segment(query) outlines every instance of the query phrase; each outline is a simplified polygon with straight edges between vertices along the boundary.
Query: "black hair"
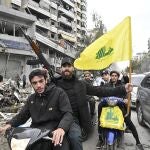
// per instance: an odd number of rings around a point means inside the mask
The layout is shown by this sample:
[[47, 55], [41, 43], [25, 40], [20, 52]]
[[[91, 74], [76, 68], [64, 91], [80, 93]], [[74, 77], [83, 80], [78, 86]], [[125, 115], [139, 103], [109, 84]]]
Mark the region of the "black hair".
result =
[[3, 80], [3, 76], [1, 74], [0, 76], [0, 82], [4, 81]]
[[115, 71], [111, 71], [110, 73], [110, 77], [113, 73], [117, 74], [118, 77], [120, 77], [120, 73], [119, 72], [114, 70]]
[[47, 77], [47, 73], [46, 70], [41, 69], [37, 69], [33, 70], [29, 75], [29, 79], [31, 83], [32, 78], [36, 76], [43, 76], [45, 80], [46, 80], [48, 76]]

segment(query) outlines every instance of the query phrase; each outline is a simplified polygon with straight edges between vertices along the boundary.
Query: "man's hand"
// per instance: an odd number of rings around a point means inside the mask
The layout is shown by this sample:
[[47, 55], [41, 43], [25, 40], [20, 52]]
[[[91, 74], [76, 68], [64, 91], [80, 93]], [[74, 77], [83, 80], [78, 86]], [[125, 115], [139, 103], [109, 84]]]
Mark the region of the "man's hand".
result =
[[62, 144], [63, 139], [65, 132], [62, 128], [59, 128], [55, 130], [51, 133], [53, 133], [52, 142], [53, 144], [54, 142], [54, 146], [56, 146]]
[[4, 127], [0, 127], [0, 134], [5, 134], [5, 133], [7, 129], [11, 128], [11, 125], [10, 124], [6, 124]]
[[126, 92], [128, 93], [132, 91], [133, 89], [133, 85], [130, 83], [126, 83], [125, 86]]

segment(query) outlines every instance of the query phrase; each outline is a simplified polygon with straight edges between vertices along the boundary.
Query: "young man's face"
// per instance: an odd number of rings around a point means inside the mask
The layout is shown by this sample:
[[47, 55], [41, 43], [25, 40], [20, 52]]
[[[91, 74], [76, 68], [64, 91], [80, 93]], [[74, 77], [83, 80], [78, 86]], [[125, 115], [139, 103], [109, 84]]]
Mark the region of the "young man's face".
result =
[[89, 74], [85, 74], [84, 76], [85, 80], [91, 80], [91, 75]]
[[118, 76], [116, 73], [112, 73], [110, 77], [111, 77], [111, 81], [114, 83], [116, 83], [117, 82], [119, 77]]
[[110, 75], [108, 74], [104, 74], [103, 73], [102, 78], [104, 81], [109, 81], [110, 77]]
[[65, 63], [67, 64], [63, 64], [61, 68], [62, 77], [63, 76], [66, 78], [71, 78], [73, 74], [74, 70], [74, 67], [70, 64], [69, 64]]
[[45, 80], [44, 76], [34, 76], [31, 80], [31, 84], [35, 91], [36, 92], [40, 94], [44, 92], [47, 82], [47, 80]]

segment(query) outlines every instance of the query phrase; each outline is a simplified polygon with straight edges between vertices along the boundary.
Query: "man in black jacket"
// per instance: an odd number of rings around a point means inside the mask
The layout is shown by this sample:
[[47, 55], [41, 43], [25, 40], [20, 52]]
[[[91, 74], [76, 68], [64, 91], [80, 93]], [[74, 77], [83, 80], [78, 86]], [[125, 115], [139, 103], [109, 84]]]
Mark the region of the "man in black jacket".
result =
[[[31, 127], [36, 128], [41, 128], [48, 129], [52, 131], [52, 142], [48, 141], [46, 142], [42, 140], [36, 143], [32, 148], [32, 150], [49, 150], [53, 149], [53, 150], [57, 149], [62, 150], [69, 150], [69, 145], [64, 137], [65, 133], [68, 132], [68, 131], [70, 127], [73, 122], [72, 111], [68, 98], [66, 94], [62, 89], [57, 87], [52, 83], [51, 82], [47, 88], [47, 73], [45, 70], [37, 69], [31, 72], [29, 76], [29, 81], [30, 79], [31, 84], [35, 91], [35, 93], [30, 96], [21, 111], [13, 119], [6, 123], [5, 127], [0, 128], [0, 133], [5, 132], [7, 128], [13, 127], [17, 127], [23, 124], [31, 117], [32, 121]], [[59, 146], [59, 143], [62, 143], [62, 146]]]
[[78, 80], [75, 76], [74, 73], [73, 61], [69, 58], [65, 58], [62, 60], [61, 67], [61, 74], [62, 76], [56, 81], [56, 85], [64, 89], [68, 96], [72, 107], [74, 120], [75, 122], [71, 127], [68, 134], [70, 140], [71, 146], [71, 150], [82, 150], [81, 135], [81, 128], [85, 130], [89, 134], [92, 128], [92, 127], [90, 115], [88, 107], [88, 103], [86, 99], [86, 95], [101, 96], [99, 97], [108, 96], [115, 96], [120, 95], [118, 96], [126, 95], [126, 92], [130, 92], [132, 90], [132, 86], [129, 84], [125, 85], [125, 86], [113, 88], [99, 87], [95, 87], [83, 81]]
[[[136, 149], [139, 150], [144, 150], [144, 149], [139, 139], [138, 134], [136, 128], [131, 120], [129, 115], [127, 116], [125, 116], [126, 115], [127, 111], [126, 113], [126, 109], [125, 105], [124, 107], [122, 106], [118, 106], [120, 107], [122, 111], [124, 116], [124, 120], [126, 124], [131, 131], [136, 141]], [[119, 77], [120, 75], [118, 71], [111, 71], [110, 74], [110, 82], [105, 85], [107, 87], [114, 87], [112, 88], [118, 87], [123, 85], [121, 81], [120, 79], [119, 81]], [[98, 119], [100, 118], [101, 110], [102, 112], [102, 107], [105, 107], [101, 102], [98, 107]], [[124, 101], [126, 105], [127, 104], [127, 100], [125, 95], [124, 97]], [[99, 129], [99, 134], [103, 134], [102, 133], [102, 128]], [[101, 140], [101, 135], [100, 135], [99, 140]], [[100, 143], [102, 142], [100, 141], [99, 141]], [[97, 147], [98, 149], [98, 146]]]

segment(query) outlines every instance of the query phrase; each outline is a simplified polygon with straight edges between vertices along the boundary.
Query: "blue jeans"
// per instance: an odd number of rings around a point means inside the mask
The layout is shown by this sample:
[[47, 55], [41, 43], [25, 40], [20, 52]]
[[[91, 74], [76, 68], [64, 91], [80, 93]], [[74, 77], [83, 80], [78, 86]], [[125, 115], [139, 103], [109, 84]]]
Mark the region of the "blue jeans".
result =
[[74, 122], [71, 126], [68, 133], [68, 138], [69, 138], [71, 150], [83, 150], [83, 148], [81, 140], [81, 130], [80, 126], [76, 123]]

